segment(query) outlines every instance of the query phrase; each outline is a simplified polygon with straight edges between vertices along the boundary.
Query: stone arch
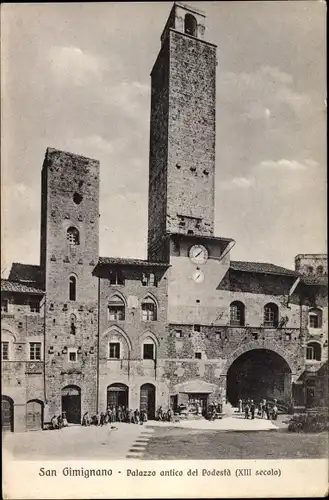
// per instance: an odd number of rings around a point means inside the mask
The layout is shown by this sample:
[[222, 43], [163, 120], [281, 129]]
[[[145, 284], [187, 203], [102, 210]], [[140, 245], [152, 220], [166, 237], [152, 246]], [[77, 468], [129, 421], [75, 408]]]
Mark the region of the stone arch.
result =
[[111, 325], [102, 335], [102, 339], [104, 339], [113, 333], [119, 335], [121, 335], [125, 340], [128, 346], [130, 353], [132, 350], [132, 344], [130, 339], [123, 329], [116, 325]]
[[284, 349], [270, 341], [267, 340], [263, 341], [251, 341], [244, 344], [235, 350], [228, 358], [224, 366], [222, 373], [226, 377], [228, 370], [235, 360], [243, 354], [249, 351], [256, 349], [265, 349], [274, 352], [283, 358], [283, 359], [288, 365], [293, 375], [297, 370], [294, 362], [288, 354], [284, 350]]
[[158, 300], [154, 294], [150, 292], [147, 292], [149, 293], [145, 293], [147, 294], [142, 298], [141, 303], [145, 300], [149, 299], [148, 298], [153, 300], [155, 303], [158, 311], [159, 307], [159, 303]]
[[10, 325], [6, 323], [2, 322], [1, 323], [1, 335], [6, 334], [6, 333], [12, 336], [15, 343], [16, 341], [17, 343], [17, 337], [18, 335], [15, 329]]
[[127, 308], [127, 302], [126, 298], [121, 291], [117, 290], [113, 290], [113, 294], [112, 292], [107, 298], [107, 303], [116, 296], [120, 298], [123, 302], [126, 308]]
[[159, 340], [155, 334], [150, 330], [145, 330], [138, 338], [138, 339], [142, 344], [144, 340], [148, 338], [148, 337], [152, 339], [157, 348], [158, 348], [160, 344]]

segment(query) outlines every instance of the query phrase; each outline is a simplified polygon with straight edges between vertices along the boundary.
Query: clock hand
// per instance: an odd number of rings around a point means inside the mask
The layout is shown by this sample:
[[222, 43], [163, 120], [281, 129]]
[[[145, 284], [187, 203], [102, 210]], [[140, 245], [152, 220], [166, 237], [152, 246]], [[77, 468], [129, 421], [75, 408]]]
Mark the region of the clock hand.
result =
[[200, 251], [198, 251], [200, 252], [196, 254], [195, 257], [197, 257], [202, 254], [202, 250]]

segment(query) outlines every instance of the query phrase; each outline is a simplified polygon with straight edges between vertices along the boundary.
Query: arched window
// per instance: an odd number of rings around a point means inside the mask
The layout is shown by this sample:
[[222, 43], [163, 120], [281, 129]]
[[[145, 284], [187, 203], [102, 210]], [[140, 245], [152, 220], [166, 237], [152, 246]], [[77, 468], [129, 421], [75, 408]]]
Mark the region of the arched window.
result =
[[264, 310], [264, 326], [267, 327], [277, 327], [278, 325], [278, 307], [276, 304], [270, 303], [265, 305]]
[[306, 351], [306, 359], [308, 360], [312, 360], [321, 361], [321, 346], [319, 343], [315, 342], [311, 342], [307, 344]]
[[321, 328], [322, 326], [322, 311], [318, 308], [313, 308], [309, 310], [309, 328]]
[[191, 35], [195, 37], [197, 36], [197, 23], [196, 18], [192, 15], [188, 13], [188, 14], [185, 15], [184, 28], [185, 33]]
[[142, 355], [143, 359], [148, 360], [150, 359], [154, 360], [156, 357], [156, 353], [155, 344], [152, 338], [148, 337], [143, 341], [142, 350]]
[[323, 273], [323, 266], [319, 265], [320, 266], [317, 266], [316, 272], [318, 275], [322, 275]]
[[114, 295], [110, 300], [108, 306], [108, 319], [112, 321], [121, 321], [125, 320], [125, 304], [123, 300], [120, 296], [116, 295]]
[[69, 281], [69, 300], [72, 301], [76, 301], [76, 287], [77, 281], [75, 276], [70, 276]]
[[76, 317], [73, 313], [70, 317], [70, 331], [71, 335], [75, 335], [76, 333]]
[[244, 326], [245, 322], [245, 307], [243, 303], [238, 301], [235, 301], [230, 304], [230, 324], [234, 326]]
[[307, 274], [310, 275], [312, 275], [314, 270], [312, 266], [308, 266], [307, 270]]
[[74, 227], [69, 227], [67, 230], [67, 240], [70, 246], [75, 246], [80, 244], [80, 237], [78, 229]]
[[155, 301], [150, 297], [148, 296], [142, 300], [142, 320], [145, 321], [155, 321], [157, 318], [157, 307]]

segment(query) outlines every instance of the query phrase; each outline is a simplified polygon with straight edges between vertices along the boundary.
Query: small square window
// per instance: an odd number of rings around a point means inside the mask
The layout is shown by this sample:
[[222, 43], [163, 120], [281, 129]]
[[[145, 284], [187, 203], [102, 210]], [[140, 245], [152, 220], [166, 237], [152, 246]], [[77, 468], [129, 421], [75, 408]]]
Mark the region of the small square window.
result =
[[78, 360], [77, 349], [69, 349], [68, 352], [68, 361], [71, 362], [77, 362]]
[[3, 361], [8, 360], [9, 360], [9, 342], [1, 342], [1, 358]]
[[309, 319], [309, 324], [310, 328], [318, 328], [319, 326], [318, 316], [313, 314], [310, 314]]
[[176, 330], [175, 333], [176, 338], [181, 338], [183, 337], [183, 333], [182, 330]]
[[194, 325], [193, 328], [194, 332], [200, 332], [201, 330], [201, 326], [199, 325]]
[[39, 313], [40, 311], [40, 304], [39, 300], [31, 300], [30, 303], [30, 312]]
[[221, 340], [221, 332], [216, 332], [215, 336], [216, 340]]
[[202, 353], [200, 352], [195, 352], [195, 359], [202, 359]]
[[125, 283], [125, 279], [123, 273], [120, 271], [112, 271], [114, 270], [110, 271], [109, 276], [110, 284], [117, 285], [124, 285]]

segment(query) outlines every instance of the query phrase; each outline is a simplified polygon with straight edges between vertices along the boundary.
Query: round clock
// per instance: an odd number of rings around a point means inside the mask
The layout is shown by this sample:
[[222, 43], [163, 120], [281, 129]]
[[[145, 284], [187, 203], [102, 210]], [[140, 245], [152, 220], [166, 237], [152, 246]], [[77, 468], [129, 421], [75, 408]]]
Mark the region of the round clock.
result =
[[196, 264], [203, 264], [207, 261], [208, 257], [208, 251], [205, 246], [204, 246], [200, 244], [196, 244], [191, 247], [189, 251], [189, 256], [192, 262]]
[[204, 275], [202, 271], [200, 270], [196, 270], [193, 275], [192, 277], [195, 283], [202, 283], [204, 280]]

